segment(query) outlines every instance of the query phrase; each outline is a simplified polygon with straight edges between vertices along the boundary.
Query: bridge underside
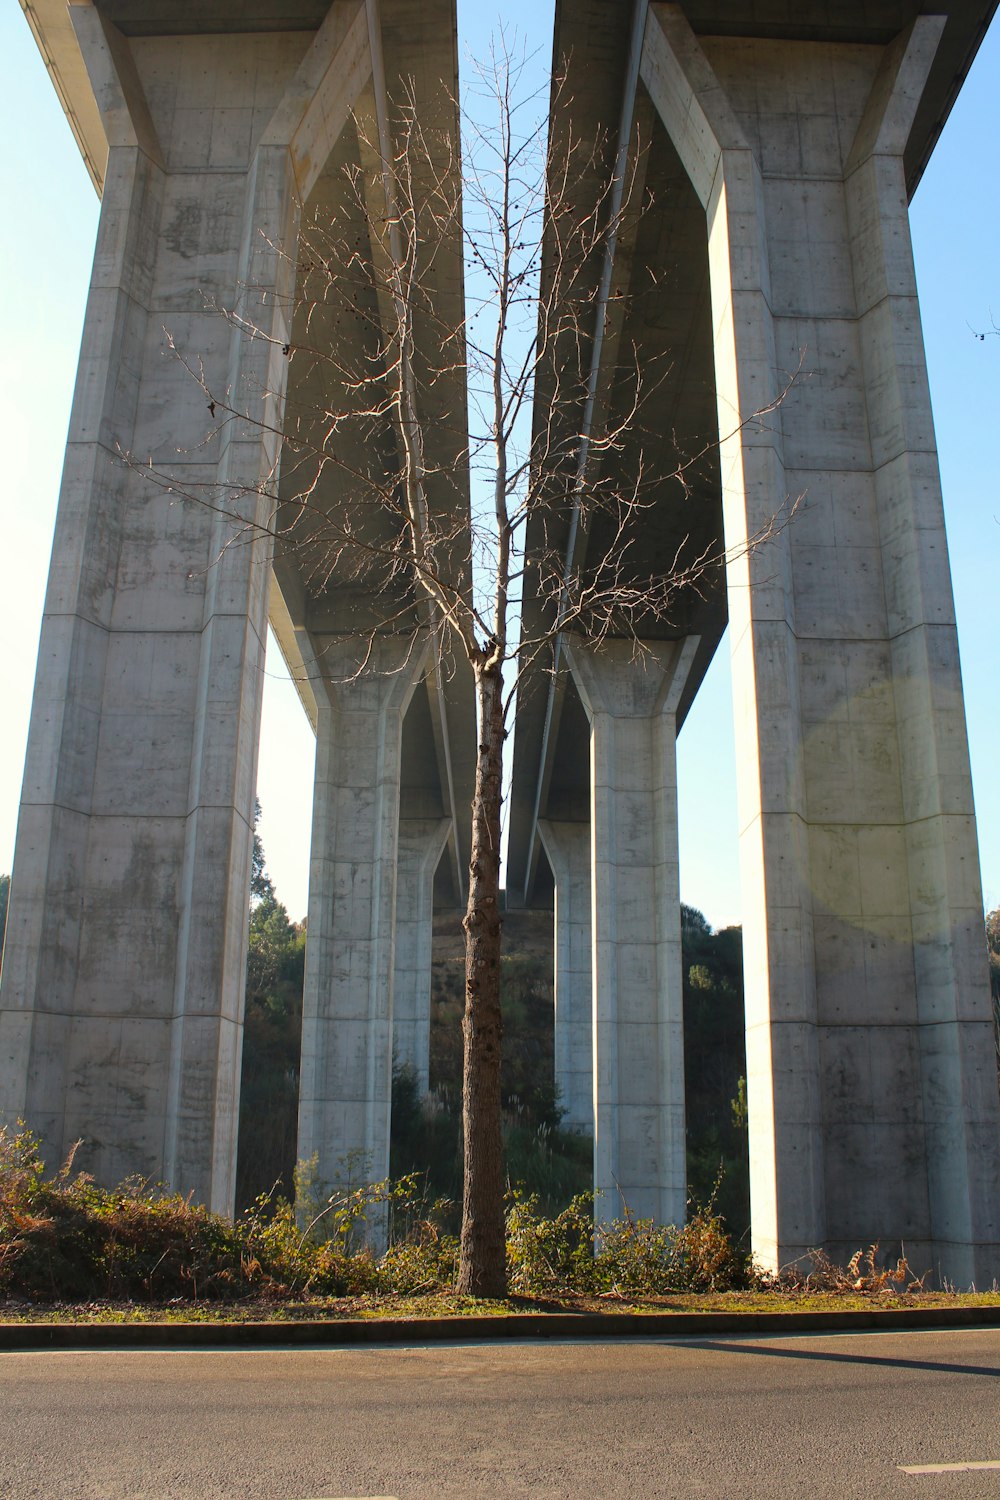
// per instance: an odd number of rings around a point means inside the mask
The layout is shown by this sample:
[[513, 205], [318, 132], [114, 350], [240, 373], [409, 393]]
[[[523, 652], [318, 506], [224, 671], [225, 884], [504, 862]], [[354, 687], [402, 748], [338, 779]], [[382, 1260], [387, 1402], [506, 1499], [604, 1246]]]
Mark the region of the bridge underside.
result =
[[[569, 0], [557, 6], [554, 59], [569, 75], [559, 120], [593, 155], [577, 187], [582, 212], [606, 187], [621, 133], [631, 182], [613, 261], [588, 263], [590, 319], [578, 342], [594, 411], [558, 401], [555, 370], [539, 373], [535, 422], [552, 421], [565, 450], [623, 417], [640, 374], [647, 398], [604, 468], [648, 499], [630, 582], [724, 553], [664, 610], [640, 612], [635, 638], [566, 632], [525, 680], [516, 725], [508, 887], [512, 901], [556, 904], [557, 1075], [572, 1124], [594, 1133], [599, 1210], [681, 1219], [686, 1195], [675, 738], [728, 622], [738, 751], [754, 1250], [773, 1266], [821, 1244], [841, 1256], [876, 1238], [960, 1284], [1000, 1275], [1000, 1122], [964, 715], [938, 476], [906, 206], [991, 14], [991, 5], [712, 3], [618, 5]], [[34, 0], [28, 14], [103, 203], [43, 628], [0, 995], [0, 1109], [40, 1130], [51, 1157], [84, 1136], [88, 1167], [107, 1180], [141, 1171], [229, 1209], [234, 1183], [251, 832], [265, 634], [269, 618], [318, 737], [298, 1148], [333, 1186], [350, 1152], [386, 1173], [392, 1051], [426, 1080], [431, 908], [461, 899], [476, 734], [468, 667], [433, 650], [434, 621], [393, 551], [406, 442], [382, 407], [323, 447], [324, 424], [399, 333], [385, 285], [348, 304], [316, 288], [315, 226], [331, 225], [377, 267], [391, 214], [389, 97], [410, 80], [442, 166], [457, 149], [454, 0]], [[462, 258], [457, 219], [428, 272], [409, 373], [430, 446], [425, 513], [454, 539], [452, 583], [466, 588], [465, 376], [442, 373], [434, 328], [461, 320]], [[528, 527], [528, 556], [554, 544], [571, 572], [608, 551], [608, 520], [566, 513]], [[527, 588], [522, 613], [529, 632], [554, 626], [553, 603]]]

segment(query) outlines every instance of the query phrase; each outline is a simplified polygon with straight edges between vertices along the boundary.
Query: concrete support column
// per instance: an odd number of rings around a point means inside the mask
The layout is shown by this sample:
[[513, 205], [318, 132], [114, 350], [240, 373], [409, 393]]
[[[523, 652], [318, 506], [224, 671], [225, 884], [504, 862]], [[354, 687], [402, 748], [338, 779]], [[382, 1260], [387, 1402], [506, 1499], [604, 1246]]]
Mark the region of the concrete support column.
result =
[[885, 51], [845, 167], [845, 198], [874, 474], [874, 489], [889, 640], [893, 711], [897, 728], [903, 831], [893, 833], [892, 858], [900, 888], [896, 904], [909, 918], [921, 1086], [921, 1109], [926, 1155], [930, 1253], [952, 1280], [984, 1286], [1000, 1273], [1000, 1130], [992, 1018], [983, 944], [983, 906], [961, 678], [940, 484], [907, 214], [903, 154], [912, 111], [935, 52], [945, 17], [924, 17]]
[[539, 831], [555, 881], [555, 987], [554, 1072], [560, 1106], [565, 1110], [564, 1128], [588, 1134], [594, 1133], [594, 1082], [592, 1028], [591, 837], [588, 823], [547, 820], [539, 821]]
[[395, 913], [400, 790], [400, 751], [403, 717], [422, 667], [423, 652], [411, 638], [385, 637], [375, 639], [369, 652], [358, 640], [330, 641], [322, 655], [323, 683], [317, 694], [319, 710], [303, 1012], [298, 1155], [305, 1159], [318, 1156], [318, 1183], [325, 1194], [388, 1176], [391, 1093]]
[[[763, 1264], [778, 1265], [822, 1243], [839, 1259], [877, 1238], [888, 1250], [904, 1244], [914, 1269], [982, 1285], [1000, 1272], [1000, 1130], [971, 788], [947, 551], [910, 245], [902, 155], [943, 22], [923, 16], [886, 47], [693, 36], [679, 6], [653, 5], [647, 28], [641, 76], [706, 211], [714, 329], [738, 749], [754, 1250]], [[798, 497], [801, 512], [777, 538], [756, 549], [752, 540], [788, 500]]]
[[394, 1064], [398, 1067], [409, 1066], [414, 1070], [420, 1095], [428, 1092], [431, 981], [432, 977], [433, 903], [435, 873], [452, 828], [450, 819], [401, 818], [399, 826], [396, 889], [395, 950], [392, 1047]]
[[637, 660], [631, 643], [611, 640], [598, 649], [574, 639], [567, 642], [567, 657], [591, 726], [592, 949], [594, 1088], [594, 1177], [598, 1220], [620, 1217], [625, 1209], [661, 1223], [683, 1223], [686, 1201], [682, 986], [676, 788], [676, 708], [697, 642], [648, 643]]
[[270, 563], [265, 526], [276, 476], [299, 202], [309, 185], [309, 154], [343, 124], [360, 75], [358, 35], [367, 47], [366, 19], [350, 4], [317, 33], [124, 37], [95, 7], [80, 5], [70, 13], [104, 126], [108, 146], [101, 216], [50, 571], [23, 790], [0, 1001], [0, 1108], [5, 1121], [22, 1116], [41, 1134], [50, 1167], [81, 1137], [80, 1163], [106, 1182], [139, 1172], [230, 1211], [234, 1190], [252, 818]]

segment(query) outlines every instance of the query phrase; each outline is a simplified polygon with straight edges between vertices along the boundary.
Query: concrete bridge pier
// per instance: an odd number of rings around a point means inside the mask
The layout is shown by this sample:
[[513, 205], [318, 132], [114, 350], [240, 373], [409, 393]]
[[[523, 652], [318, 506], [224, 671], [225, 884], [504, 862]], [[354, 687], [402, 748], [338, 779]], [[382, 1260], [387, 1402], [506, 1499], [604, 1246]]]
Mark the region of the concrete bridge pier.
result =
[[[821, 1244], [841, 1260], [876, 1237], [887, 1248], [904, 1245], [914, 1269], [983, 1286], [1000, 1270], [1000, 1113], [982, 930], [982, 906], [959, 664], [935, 446], [909, 234], [903, 155], [945, 22], [922, 15], [888, 44], [693, 35], [680, 5], [650, 5], [640, 76], [706, 213], [726, 542], [738, 550], [729, 567], [729, 607], [738, 744], [754, 1250], [764, 1265], [779, 1265]], [[798, 496], [802, 513], [773, 541], [756, 551], [745, 545], [787, 500]]]
[[[398, 594], [304, 554], [299, 531], [273, 555], [271, 533], [296, 516], [302, 465], [279, 461], [287, 397], [300, 439], [313, 413], [337, 404], [330, 366], [366, 361], [378, 299], [355, 319], [317, 316], [297, 253], [303, 212], [361, 246], [369, 229], [344, 177], [362, 150], [352, 108], [373, 113], [389, 147], [392, 128], [387, 98], [412, 83], [427, 108], [420, 118], [442, 166], [458, 158], [453, 0], [428, 0], [417, 14], [406, 0], [308, 0], [301, 6], [120, 0], [99, 5], [42, 0], [27, 15], [103, 203], [42, 632], [0, 991], [0, 1120], [27, 1119], [53, 1167], [82, 1138], [81, 1165], [107, 1184], [140, 1173], [229, 1212], [234, 1198], [252, 829], [265, 638], [269, 619], [318, 737], [316, 824], [309, 933], [300, 1155], [320, 1151], [320, 1175], [336, 1186], [332, 1157], [356, 1150], [379, 1178], [387, 1172], [401, 721], [427, 651], [411, 583], [397, 573]], [[403, 838], [406, 899], [399, 914], [400, 986], [413, 1013], [418, 976], [429, 984], [430, 882], [446, 835], [451, 849], [439, 893], [460, 896], [465, 848], [455, 823], [476, 755], [470, 672], [436, 664], [409, 730], [404, 811], [429, 821], [421, 863], [414, 827]], [[445, 417], [467, 406], [462, 372], [436, 382], [427, 420], [429, 467], [450, 477], [430, 510], [465, 523], [458, 429]], [[310, 490], [309, 544], [346, 508], [374, 548], [398, 544], [386, 512], [371, 530], [370, 492], [330, 468]], [[459, 326], [462, 304], [461, 241], [441, 246], [430, 281], [436, 315]], [[395, 436], [388, 416], [382, 433], [364, 435], [377, 486], [393, 479]], [[399, 632], [364, 650], [388, 610]], [[369, 163], [373, 202], [386, 202], [377, 164]], [[413, 333], [418, 360], [434, 337], [422, 323]]]
[[594, 1131], [592, 942], [591, 915], [591, 836], [589, 823], [542, 818], [538, 831], [554, 878], [554, 1074], [561, 1107], [566, 1111], [562, 1123], [566, 1129], [592, 1135]]
[[394, 1065], [412, 1067], [420, 1095], [426, 1094], [429, 1086], [429, 1055], [434, 891], [435, 875], [453, 826], [448, 818], [430, 819], [403, 816], [399, 824], [396, 887], [392, 1047]]
[[[15, 860], [0, 1004], [0, 1097], [5, 1122], [22, 1116], [42, 1135], [50, 1167], [82, 1136], [81, 1163], [106, 1182], [137, 1172], [177, 1185], [224, 1212], [233, 1202], [250, 851], [270, 556], [256, 525], [268, 516], [264, 491], [275, 474], [293, 261], [299, 202], [309, 186], [296, 145], [323, 160], [324, 138], [341, 127], [364, 71], [342, 8], [317, 33], [126, 36], [95, 7], [79, 5], [49, 43], [72, 70], [76, 127], [104, 196], [45, 607]], [[220, 312], [225, 308], [264, 334], [251, 342]], [[206, 390], [231, 402], [239, 417], [210, 408]]]
[[687, 1198], [685, 1137], [682, 988], [676, 786], [676, 709], [698, 641], [645, 642], [640, 656], [630, 641], [609, 641], [597, 648], [570, 637], [565, 642], [567, 660], [590, 723], [592, 864], [591, 887], [593, 1030], [595, 1212], [599, 1222], [621, 1217], [625, 1209], [663, 1224], [683, 1222]]
[[317, 1158], [317, 1187], [325, 1195], [388, 1176], [393, 1032], [393, 979], [403, 718], [424, 666], [425, 649], [411, 637], [378, 637], [369, 648], [355, 637], [325, 642], [319, 656], [323, 680], [317, 689], [318, 725], [302, 1033], [298, 1149], [300, 1159]]

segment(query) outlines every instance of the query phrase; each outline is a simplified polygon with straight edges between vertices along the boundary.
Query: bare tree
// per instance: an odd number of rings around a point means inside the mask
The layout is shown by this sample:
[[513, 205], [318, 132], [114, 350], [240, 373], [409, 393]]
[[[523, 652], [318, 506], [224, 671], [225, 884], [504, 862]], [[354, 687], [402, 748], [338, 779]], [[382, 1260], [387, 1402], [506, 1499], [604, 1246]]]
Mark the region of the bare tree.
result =
[[[479, 72], [474, 107], [464, 115], [461, 165], [453, 131], [410, 91], [385, 119], [372, 104], [356, 113], [357, 153], [326, 191], [299, 244], [293, 338], [282, 351], [295, 365], [281, 427], [281, 478], [253, 492], [254, 521], [238, 495], [194, 495], [232, 517], [231, 546], [258, 532], [262, 494], [277, 563], [290, 556], [311, 590], [336, 594], [339, 628], [359, 640], [357, 672], [369, 669], [376, 640], [389, 632], [427, 638], [444, 669], [464, 657], [475, 680], [478, 731], [467, 906], [463, 1100], [464, 1188], [459, 1291], [485, 1296], [504, 1295], [504, 1177], [501, 1125], [500, 852], [505, 746], [518, 685], [528, 671], [551, 666], [560, 633], [627, 637], [639, 652], [651, 622], [667, 622], [679, 598], [721, 576], [722, 547], [681, 538], [666, 565], [644, 566], [640, 526], [667, 481], [689, 494], [715, 453], [719, 435], [663, 472], [646, 458], [645, 414], [662, 373], [620, 340], [622, 317], [611, 282], [616, 248], [634, 235], [649, 206], [638, 139], [577, 141], [564, 83], [524, 96], [524, 65], [502, 41]], [[188, 363], [216, 422], [247, 420], [233, 394], [210, 389], [196, 362]], [[602, 342], [619, 337], [608, 382]], [[531, 596], [530, 623], [520, 609], [527, 588]]]

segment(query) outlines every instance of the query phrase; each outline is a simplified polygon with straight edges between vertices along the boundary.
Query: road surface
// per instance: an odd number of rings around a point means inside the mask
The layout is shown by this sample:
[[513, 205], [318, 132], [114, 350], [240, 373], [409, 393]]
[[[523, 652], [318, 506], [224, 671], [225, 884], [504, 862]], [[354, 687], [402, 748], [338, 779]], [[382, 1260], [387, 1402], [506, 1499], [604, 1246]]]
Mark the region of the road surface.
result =
[[[340, 1500], [344, 1497], [394, 1497], [400, 1500], [530, 1497], [534, 1500], [654, 1500], [658, 1497], [712, 1496], [717, 1500], [911, 1497], [916, 1500], [1000, 1498], [1000, 1330], [950, 1332], [591, 1343], [578, 1342], [249, 1352], [96, 1352], [0, 1354], [0, 1497], [5, 1500]], [[997, 1465], [932, 1472], [927, 1466]]]

